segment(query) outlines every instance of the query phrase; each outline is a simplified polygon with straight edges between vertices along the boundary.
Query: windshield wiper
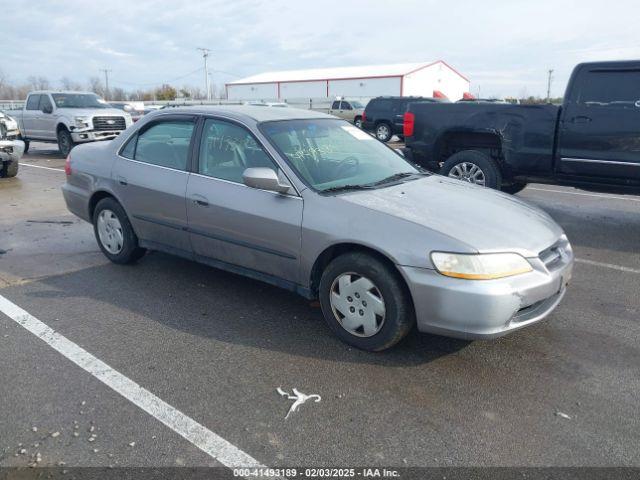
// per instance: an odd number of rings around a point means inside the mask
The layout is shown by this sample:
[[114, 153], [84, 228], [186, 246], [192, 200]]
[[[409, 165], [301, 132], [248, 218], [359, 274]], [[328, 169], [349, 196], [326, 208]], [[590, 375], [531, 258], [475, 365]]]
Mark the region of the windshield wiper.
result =
[[349, 190], [365, 190], [375, 188], [371, 185], [367, 185], [347, 184], [348, 185], [337, 186], [328, 188], [320, 191], [323, 193], [328, 193], [344, 191]]
[[425, 173], [417, 172], [401, 172], [392, 175], [376, 182], [371, 185], [380, 185], [392, 182], [417, 175], [422, 176], [426, 175]]

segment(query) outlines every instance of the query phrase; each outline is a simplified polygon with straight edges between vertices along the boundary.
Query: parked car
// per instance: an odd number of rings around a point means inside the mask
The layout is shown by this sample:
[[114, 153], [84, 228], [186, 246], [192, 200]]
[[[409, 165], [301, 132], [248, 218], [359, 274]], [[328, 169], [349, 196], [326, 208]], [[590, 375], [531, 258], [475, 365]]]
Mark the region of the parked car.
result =
[[359, 128], [362, 128], [362, 119], [365, 107], [361, 102], [355, 100], [336, 99], [332, 103], [328, 113], [339, 118], [349, 121]]
[[372, 98], [364, 110], [362, 118], [362, 128], [366, 131], [372, 132], [380, 141], [389, 142], [395, 134], [402, 138], [403, 134], [404, 113], [405, 113], [410, 102], [425, 102], [432, 103], [444, 101], [435, 98], [419, 97], [393, 97], [389, 96]]
[[494, 338], [544, 319], [560, 302], [572, 273], [573, 253], [562, 230], [545, 212], [502, 193], [423, 172], [381, 142], [347, 122], [328, 115], [307, 110], [238, 106], [177, 108], [148, 115], [115, 141], [80, 146], [68, 156], [63, 194], [69, 211], [92, 224], [100, 249], [113, 263], [129, 263], [140, 259], [148, 248], [163, 251], [267, 282], [320, 301], [325, 320], [336, 335], [349, 344], [368, 350], [384, 350], [401, 340], [416, 322], [420, 331], [465, 338]]
[[0, 111], [0, 178], [13, 177], [17, 175], [19, 167], [19, 161], [24, 151], [24, 143], [19, 140], [19, 133], [18, 124], [13, 118]]
[[127, 113], [113, 108], [94, 93], [80, 92], [37, 91], [29, 93], [23, 111], [11, 112], [18, 121], [21, 134], [27, 152], [31, 141], [53, 142], [57, 143], [61, 154], [66, 156], [76, 144], [111, 139], [115, 138], [132, 123], [131, 116]]
[[479, 103], [433, 104], [411, 104], [405, 116], [405, 140], [408, 151], [415, 161], [444, 175], [512, 193], [522, 190], [530, 182], [567, 185], [604, 191], [619, 191], [623, 189], [634, 193], [640, 191], [640, 61], [580, 63], [574, 70], [567, 87], [562, 106], [548, 105], [508, 105]]
[[288, 108], [289, 106], [290, 105], [285, 102], [274, 102], [254, 101], [249, 101], [244, 103], [245, 105], [256, 106], [269, 107], [284, 108]]
[[143, 102], [137, 101], [110, 101], [109, 105], [117, 109], [122, 110], [128, 113], [131, 117], [133, 122], [137, 121], [145, 115], [145, 106]]

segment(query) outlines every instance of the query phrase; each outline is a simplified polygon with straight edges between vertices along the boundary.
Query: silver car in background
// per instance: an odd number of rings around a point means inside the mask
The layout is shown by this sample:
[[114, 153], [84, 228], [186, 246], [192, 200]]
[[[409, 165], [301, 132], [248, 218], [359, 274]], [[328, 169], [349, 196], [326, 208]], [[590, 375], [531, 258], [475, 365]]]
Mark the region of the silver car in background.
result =
[[494, 338], [536, 322], [547, 316], [561, 301], [572, 273], [573, 251], [561, 228], [546, 213], [506, 194], [421, 171], [387, 146], [345, 121], [314, 111], [243, 106], [172, 108], [149, 114], [112, 142], [81, 145], [66, 160], [67, 183], [62, 188], [69, 211], [93, 224], [97, 240], [104, 254], [114, 263], [129, 263], [140, 259], [148, 248], [162, 251], [262, 280], [320, 301], [327, 324], [340, 339], [361, 349], [377, 351], [391, 347], [403, 338], [415, 324], [420, 331], [468, 339]]

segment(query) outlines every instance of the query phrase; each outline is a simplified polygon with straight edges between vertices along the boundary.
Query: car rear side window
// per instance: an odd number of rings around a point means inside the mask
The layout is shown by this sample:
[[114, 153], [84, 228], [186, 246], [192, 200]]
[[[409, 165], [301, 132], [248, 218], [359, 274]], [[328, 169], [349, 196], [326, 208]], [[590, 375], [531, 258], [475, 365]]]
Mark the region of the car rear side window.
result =
[[331, 109], [336, 110], [338, 110], [340, 107], [340, 101], [334, 101], [332, 104]]
[[347, 102], [343, 101], [341, 104], [341, 109], [346, 110], [352, 110], [352, 109], [351, 105]]
[[588, 106], [611, 106], [636, 108], [636, 102], [640, 101], [640, 70], [606, 70], [600, 71], [596, 70], [587, 72], [584, 76], [581, 87], [578, 99], [578, 103]]
[[388, 99], [381, 99], [379, 100], [373, 100], [369, 103], [371, 103], [371, 109], [374, 110], [388, 110], [390, 109], [392, 105], [392, 101]]
[[26, 106], [26, 110], [38, 110], [38, 107], [40, 100], [41, 95], [30, 95], [28, 98]]
[[193, 120], [171, 120], [153, 124], [138, 135], [137, 142], [129, 142], [122, 152], [124, 154], [131, 143], [135, 143], [134, 160], [178, 170], [186, 170], [189, 148], [194, 126]]
[[273, 161], [257, 142], [248, 130], [235, 124], [215, 119], [206, 119], [200, 144], [198, 172], [203, 175], [243, 184], [242, 174], [246, 168], [255, 167], [266, 167], [279, 171]]

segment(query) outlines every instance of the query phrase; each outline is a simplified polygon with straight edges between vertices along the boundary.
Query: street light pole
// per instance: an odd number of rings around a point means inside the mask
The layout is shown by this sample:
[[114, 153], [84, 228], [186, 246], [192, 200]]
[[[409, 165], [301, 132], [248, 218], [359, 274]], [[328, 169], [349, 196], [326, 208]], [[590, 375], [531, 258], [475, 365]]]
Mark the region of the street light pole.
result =
[[198, 47], [197, 50], [199, 50], [203, 52], [204, 65], [205, 81], [205, 88], [206, 92], [207, 100], [211, 100], [211, 95], [209, 75], [208, 68], [207, 59], [209, 55], [210, 51], [210, 50], [206, 48], [202, 48]]
[[113, 70], [107, 69], [101, 69], [100, 71], [104, 72], [105, 78], [105, 100], [108, 100], [109, 96], [109, 84], [108, 73], [112, 71]]
[[547, 103], [550, 103], [550, 92], [552, 80], [552, 75], [554, 71], [555, 70], [551, 69], [549, 70], [548, 71], [548, 77], [547, 96]]

